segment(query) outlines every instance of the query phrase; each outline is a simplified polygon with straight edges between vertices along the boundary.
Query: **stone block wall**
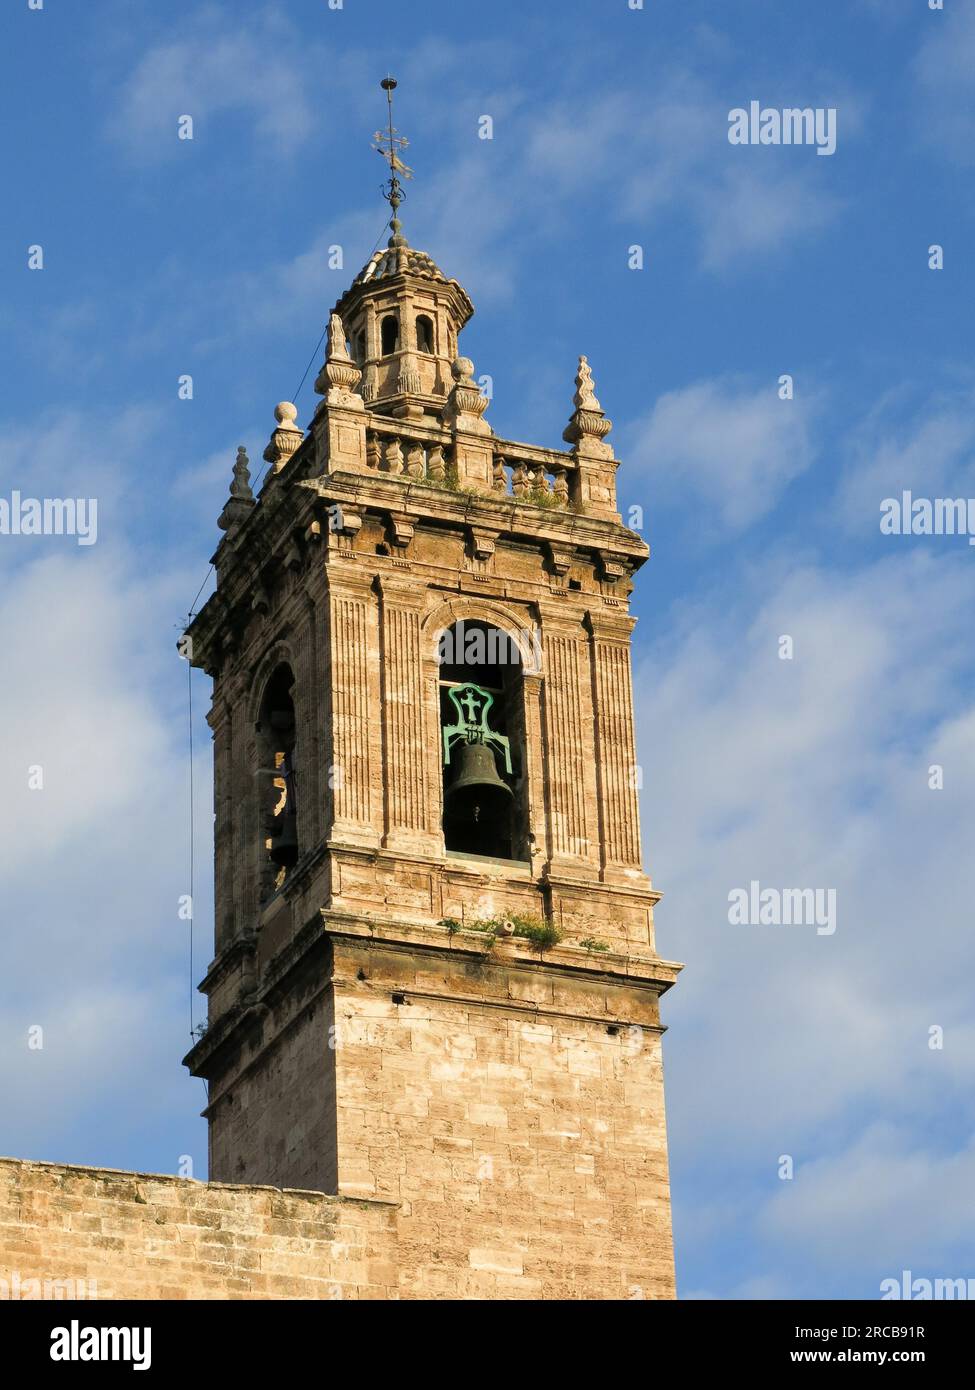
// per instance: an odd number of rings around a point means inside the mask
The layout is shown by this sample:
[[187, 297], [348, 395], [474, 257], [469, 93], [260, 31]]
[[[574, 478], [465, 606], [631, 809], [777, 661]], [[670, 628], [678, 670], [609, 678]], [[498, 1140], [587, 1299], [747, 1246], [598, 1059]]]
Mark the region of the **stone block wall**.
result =
[[675, 1297], [659, 1020], [655, 992], [622, 980], [537, 963], [522, 944], [497, 944], [488, 960], [361, 940], [336, 943], [333, 976], [339, 1193], [398, 1202], [403, 1298], [662, 1299]]
[[330, 1045], [332, 1002], [321, 973], [311, 968], [293, 977], [293, 989], [278, 996], [243, 1034], [232, 1060], [228, 1059], [224, 1083], [212, 1086], [207, 1114], [209, 1122], [209, 1172], [217, 1181], [237, 1184], [251, 1182], [327, 1192], [337, 1191], [334, 1050]]
[[199, 1182], [164, 1176], [0, 1158], [0, 1298], [89, 1297], [100, 1299], [396, 1299], [398, 1295], [396, 1211], [388, 1202], [343, 1199], [313, 1192]]

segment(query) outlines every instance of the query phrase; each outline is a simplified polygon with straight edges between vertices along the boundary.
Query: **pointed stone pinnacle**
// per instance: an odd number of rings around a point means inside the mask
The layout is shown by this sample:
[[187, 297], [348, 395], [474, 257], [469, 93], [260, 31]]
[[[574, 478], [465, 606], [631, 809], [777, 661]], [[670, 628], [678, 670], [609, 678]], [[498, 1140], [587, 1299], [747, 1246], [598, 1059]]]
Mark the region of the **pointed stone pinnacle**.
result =
[[579, 359], [579, 365], [575, 381], [576, 390], [573, 399], [575, 406], [579, 409], [598, 411], [602, 410], [595, 394], [592, 372], [586, 356], [582, 355]]
[[563, 435], [565, 441], [573, 444], [582, 451], [612, 457], [611, 447], [601, 443], [612, 427], [612, 423], [604, 414], [595, 393], [593, 378], [587, 357], [583, 355], [579, 359], [579, 365], [575, 380], [574, 411]]
[[256, 504], [250, 484], [250, 476], [249, 461], [245, 446], [238, 447], [228, 499], [218, 520], [218, 526], [229, 533], [237, 529]]
[[236, 459], [233, 468], [233, 478], [230, 489], [230, 496], [237, 499], [253, 499], [253, 494], [249, 481], [250, 477], [249, 460], [245, 446], [238, 446]]

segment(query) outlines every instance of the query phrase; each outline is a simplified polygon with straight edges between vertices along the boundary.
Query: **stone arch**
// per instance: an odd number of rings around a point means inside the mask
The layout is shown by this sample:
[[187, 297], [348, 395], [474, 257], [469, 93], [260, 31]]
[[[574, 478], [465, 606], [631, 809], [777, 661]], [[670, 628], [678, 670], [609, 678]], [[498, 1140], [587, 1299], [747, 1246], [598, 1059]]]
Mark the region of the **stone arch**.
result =
[[425, 615], [421, 624], [423, 660], [436, 664], [436, 652], [440, 634], [460, 621], [482, 621], [492, 625], [507, 635], [519, 649], [524, 675], [537, 675], [541, 673], [541, 660], [538, 642], [538, 625], [533, 622], [530, 629], [524, 625], [527, 614], [508, 605], [475, 596], [458, 596], [440, 604]]
[[416, 316], [415, 325], [417, 351], [433, 355], [436, 350], [434, 321], [429, 313], [421, 313]]
[[[529, 706], [537, 707], [539, 658], [536, 626], [524, 611], [492, 599], [475, 596], [457, 596], [436, 605], [424, 617], [421, 626], [425, 695], [429, 717], [428, 727], [443, 729], [444, 709], [442, 678], [444, 671], [438, 659], [440, 635], [459, 624], [476, 624], [495, 629], [510, 641], [512, 658], [517, 655], [518, 668], [511, 686], [504, 680], [508, 697], [496, 706], [501, 721], [491, 726], [510, 740], [510, 754], [514, 764], [506, 769], [514, 797], [504, 830], [498, 836], [508, 847], [478, 850], [458, 840], [456, 823], [448, 823], [450, 784], [453, 768], [441, 762], [442, 749], [438, 738], [437, 769], [438, 818], [444, 832], [446, 852], [485, 854], [524, 863], [531, 863], [533, 839], [532, 806], [541, 807], [538, 773], [539, 749], [529, 747], [534, 726]], [[451, 811], [450, 822], [457, 820]]]
[[394, 309], [384, 313], [380, 321], [380, 349], [383, 357], [389, 356], [399, 350], [400, 344], [400, 323], [398, 314]]
[[[269, 729], [258, 730], [263, 704], [277, 672], [286, 667], [291, 677], [290, 698], [294, 714], [296, 735], [301, 723], [297, 653], [289, 642], [279, 638], [264, 654], [253, 673], [246, 701], [247, 723], [244, 745], [244, 765], [241, 769], [247, 812], [245, 840], [258, 905], [264, 903], [274, 890], [275, 879], [282, 863], [289, 867], [297, 856], [297, 849], [276, 857], [268, 854], [265, 821], [270, 805], [278, 799], [278, 791], [271, 789], [266, 770], [273, 738]], [[296, 814], [292, 798], [292, 823], [295, 829], [294, 843], [297, 847], [299, 831], [303, 832], [303, 813]], [[294, 797], [295, 782], [291, 782], [291, 797]], [[298, 781], [303, 780], [303, 769], [298, 774]], [[302, 750], [299, 746], [297, 751], [300, 762]], [[294, 752], [294, 734], [290, 747]], [[298, 771], [292, 763], [292, 772]]]
[[278, 666], [288, 665], [297, 678], [297, 656], [290, 644], [280, 638], [265, 653], [254, 670], [250, 679], [247, 697], [247, 708], [249, 725], [252, 730], [257, 721], [266, 685]]

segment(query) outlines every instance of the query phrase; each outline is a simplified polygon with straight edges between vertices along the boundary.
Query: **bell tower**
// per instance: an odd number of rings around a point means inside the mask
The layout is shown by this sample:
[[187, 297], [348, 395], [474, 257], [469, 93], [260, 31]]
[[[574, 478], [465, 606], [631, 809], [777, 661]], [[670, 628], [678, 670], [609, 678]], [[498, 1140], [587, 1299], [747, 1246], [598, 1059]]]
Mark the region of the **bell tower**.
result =
[[212, 676], [215, 785], [215, 955], [203, 982], [210, 1020], [185, 1063], [207, 1082], [211, 1180], [304, 1188], [396, 1206], [403, 1297], [670, 1298], [674, 1284], [658, 1002], [681, 968], [655, 954], [652, 909], [659, 896], [641, 868], [628, 603], [633, 578], [649, 552], [616, 512], [616, 461], [587, 360], [580, 357], [564, 450], [499, 438], [458, 337], [474, 310], [466, 291], [404, 237], [399, 220], [403, 143], [392, 124], [392, 79], [385, 79], [390, 125], [378, 141], [390, 167], [391, 236], [334, 306], [316, 390], [321, 399], [306, 432], [285, 401], [264, 455], [269, 470], [256, 496], [240, 449], [215, 558], [217, 588], [189, 627], [191, 661]]

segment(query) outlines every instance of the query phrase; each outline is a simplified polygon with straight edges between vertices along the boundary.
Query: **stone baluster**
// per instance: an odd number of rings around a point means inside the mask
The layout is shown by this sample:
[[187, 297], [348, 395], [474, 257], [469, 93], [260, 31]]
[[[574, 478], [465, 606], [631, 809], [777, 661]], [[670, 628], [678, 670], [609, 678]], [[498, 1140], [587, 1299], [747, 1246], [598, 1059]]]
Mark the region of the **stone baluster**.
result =
[[442, 482], [446, 480], [446, 469], [442, 447], [438, 444], [430, 448], [427, 459], [427, 475], [433, 482]]
[[404, 466], [400, 441], [397, 437], [387, 441], [385, 449], [385, 471], [391, 474], [397, 475], [402, 473]]

